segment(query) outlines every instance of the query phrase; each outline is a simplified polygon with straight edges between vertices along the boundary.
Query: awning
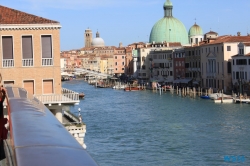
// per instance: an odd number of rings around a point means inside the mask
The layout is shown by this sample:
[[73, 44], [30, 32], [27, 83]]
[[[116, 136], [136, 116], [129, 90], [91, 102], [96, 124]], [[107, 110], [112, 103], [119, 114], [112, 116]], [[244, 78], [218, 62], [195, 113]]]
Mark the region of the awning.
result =
[[181, 83], [185, 83], [186, 85], [188, 83], [193, 79], [191, 78], [187, 79], [183, 79], [182, 78]]
[[198, 86], [199, 82], [200, 81], [193, 81], [193, 84], [197, 84]]
[[185, 83], [185, 84], [189, 83], [192, 79], [193, 78], [186, 78], [184, 79], [178, 79], [173, 81], [173, 83]]
[[173, 83], [180, 83], [180, 79], [176, 80], [174, 80]]
[[66, 72], [62, 72], [61, 75], [64, 76], [68, 76], [70, 75]]

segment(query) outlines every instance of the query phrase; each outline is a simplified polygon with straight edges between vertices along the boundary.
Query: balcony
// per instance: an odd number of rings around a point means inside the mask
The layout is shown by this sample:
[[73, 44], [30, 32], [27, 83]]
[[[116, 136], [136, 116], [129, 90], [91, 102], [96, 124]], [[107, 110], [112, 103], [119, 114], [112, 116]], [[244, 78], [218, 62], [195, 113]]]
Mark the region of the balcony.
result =
[[42, 58], [42, 66], [53, 66], [53, 58]]
[[10, 67], [14, 67], [14, 59], [3, 59], [3, 67], [7, 67], [6, 68]]
[[62, 88], [62, 94], [52, 94], [40, 95], [36, 95], [34, 96], [44, 104], [46, 105], [47, 104], [74, 104], [78, 105], [80, 101], [79, 98], [79, 93], [73, 91], [65, 88]]
[[22, 62], [23, 67], [26, 67], [33, 66], [33, 62], [34, 64], [33, 59], [23, 59]]

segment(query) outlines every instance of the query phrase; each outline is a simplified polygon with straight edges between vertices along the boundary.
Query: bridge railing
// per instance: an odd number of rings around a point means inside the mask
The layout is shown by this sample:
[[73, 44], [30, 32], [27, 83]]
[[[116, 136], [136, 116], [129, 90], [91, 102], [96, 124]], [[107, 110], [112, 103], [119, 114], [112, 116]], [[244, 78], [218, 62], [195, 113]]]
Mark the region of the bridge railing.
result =
[[62, 103], [60, 104], [65, 103], [78, 103], [80, 102], [79, 97], [79, 93], [73, 91], [65, 88], [62, 88], [62, 94], [48, 94], [36, 95], [34, 96], [44, 104], [53, 104]]
[[42, 102], [27, 93], [27, 91], [22, 88], [12, 87], [6, 87], [7, 95], [8, 111], [10, 131], [9, 141], [5, 141], [8, 147], [5, 150], [8, 162], [6, 163], [14, 163], [15, 166], [53, 166], [57, 165], [64, 166], [97, 166], [97, 164], [86, 151], [55, 117]]

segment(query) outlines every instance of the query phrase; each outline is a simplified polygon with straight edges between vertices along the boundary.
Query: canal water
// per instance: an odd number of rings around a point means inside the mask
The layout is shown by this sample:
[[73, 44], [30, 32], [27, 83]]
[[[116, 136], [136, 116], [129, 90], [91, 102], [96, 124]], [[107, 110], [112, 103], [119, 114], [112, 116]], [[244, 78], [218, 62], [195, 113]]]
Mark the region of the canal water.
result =
[[250, 105], [246, 104], [215, 104], [210, 100], [185, 98], [173, 95], [168, 92], [161, 95], [152, 91], [126, 92], [109, 88], [96, 88], [81, 80], [75, 80], [62, 83], [64, 87], [79, 92], [84, 92], [85, 96], [78, 106], [71, 107], [71, 112], [78, 114], [78, 108], [81, 108], [83, 120], [87, 126], [87, 132], [85, 138], [85, 142], [88, 152], [100, 166], [154, 166], [207, 165], [250, 165]]

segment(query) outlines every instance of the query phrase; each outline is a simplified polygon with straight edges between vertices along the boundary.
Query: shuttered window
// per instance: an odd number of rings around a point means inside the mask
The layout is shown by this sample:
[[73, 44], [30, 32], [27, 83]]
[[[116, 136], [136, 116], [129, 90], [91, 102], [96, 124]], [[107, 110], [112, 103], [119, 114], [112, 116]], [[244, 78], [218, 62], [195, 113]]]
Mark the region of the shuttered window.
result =
[[32, 42], [32, 36], [23, 36], [22, 39], [22, 47], [23, 59], [32, 59], [33, 57], [33, 51], [32, 47], [33, 49]]
[[14, 81], [4, 81], [4, 85], [14, 85]]
[[52, 58], [52, 48], [51, 35], [43, 35], [42, 38], [42, 58]]
[[2, 43], [3, 55], [3, 59], [13, 59], [13, 40], [11, 36], [3, 36], [2, 39]]
[[30, 94], [34, 94], [34, 81], [32, 80], [28, 81], [24, 81], [24, 89]]
[[43, 94], [52, 94], [53, 92], [53, 80], [44, 80], [43, 83]]

